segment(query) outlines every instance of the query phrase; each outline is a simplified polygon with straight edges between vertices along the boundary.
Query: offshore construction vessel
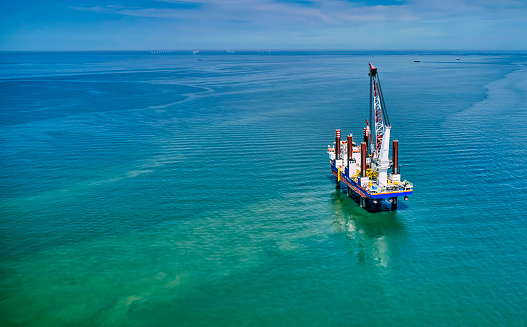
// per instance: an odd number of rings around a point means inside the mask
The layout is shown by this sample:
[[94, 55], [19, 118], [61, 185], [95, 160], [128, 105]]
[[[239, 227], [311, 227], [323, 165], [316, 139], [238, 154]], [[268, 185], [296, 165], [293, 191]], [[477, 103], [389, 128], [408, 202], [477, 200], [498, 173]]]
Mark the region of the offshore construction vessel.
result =
[[370, 130], [370, 124], [366, 120], [366, 126], [363, 131], [363, 140], [359, 146], [354, 143], [352, 134], [348, 135], [346, 140], [340, 141], [340, 129], [336, 129], [336, 137], [334, 146], [328, 146], [328, 152], [331, 164], [332, 173], [336, 176], [336, 185], [339, 189], [342, 181], [346, 186], [348, 195], [352, 196], [354, 193], [360, 196], [360, 206], [365, 208], [368, 203], [376, 205], [386, 201], [390, 202], [392, 210], [397, 210], [397, 198], [403, 196], [405, 201], [413, 191], [413, 184], [401, 178], [398, 162], [398, 140], [393, 140], [392, 159], [389, 158], [390, 124], [384, 101], [377, 69], [370, 62], [370, 122], [374, 122], [373, 131]]

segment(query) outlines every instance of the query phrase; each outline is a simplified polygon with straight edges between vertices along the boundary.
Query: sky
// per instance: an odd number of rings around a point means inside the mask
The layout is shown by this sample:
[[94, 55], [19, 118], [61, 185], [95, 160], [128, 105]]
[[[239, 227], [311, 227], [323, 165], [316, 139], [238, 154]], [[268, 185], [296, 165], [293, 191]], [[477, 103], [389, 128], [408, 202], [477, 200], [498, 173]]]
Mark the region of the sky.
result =
[[459, 49], [470, 50], [527, 50], [527, 0], [237, 0], [2, 0], [0, 4], [0, 50], [82, 50], [241, 49], [302, 49], [441, 50]]

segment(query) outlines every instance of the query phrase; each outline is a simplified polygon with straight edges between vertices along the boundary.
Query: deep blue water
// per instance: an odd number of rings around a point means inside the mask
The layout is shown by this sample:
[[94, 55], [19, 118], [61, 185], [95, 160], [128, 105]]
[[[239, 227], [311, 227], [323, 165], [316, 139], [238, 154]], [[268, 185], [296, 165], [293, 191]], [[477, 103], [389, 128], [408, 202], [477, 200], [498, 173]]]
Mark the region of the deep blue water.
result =
[[[527, 220], [525, 213], [527, 150], [527, 53], [393, 52], [205, 52], [193, 56], [191, 51], [156, 55], [140, 52], [0, 53], [0, 325], [5, 326], [269, 326], [454, 326], [527, 326]], [[368, 62], [372, 62], [379, 70], [393, 135], [399, 141], [402, 176], [414, 183], [414, 194], [394, 212], [369, 212], [335, 188], [326, 151], [337, 129], [360, 136], [369, 112]]]

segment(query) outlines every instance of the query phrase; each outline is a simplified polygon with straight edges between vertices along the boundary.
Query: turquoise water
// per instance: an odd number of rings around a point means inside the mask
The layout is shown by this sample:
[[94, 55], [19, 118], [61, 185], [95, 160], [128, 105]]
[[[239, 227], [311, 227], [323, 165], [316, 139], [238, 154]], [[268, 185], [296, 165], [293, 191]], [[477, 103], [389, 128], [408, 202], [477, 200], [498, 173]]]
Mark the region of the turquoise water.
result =
[[[154, 56], [147, 52], [0, 53], [0, 326], [269, 326], [527, 326], [527, 237], [525, 209], [527, 152], [527, 55], [522, 53], [480, 53], [354, 52], [200, 53], [199, 58], [186, 51]], [[337, 128], [359, 136], [369, 115], [368, 61], [378, 67], [394, 138], [398, 139], [402, 176], [414, 183], [415, 193], [394, 212], [369, 212], [335, 188], [326, 152]]]

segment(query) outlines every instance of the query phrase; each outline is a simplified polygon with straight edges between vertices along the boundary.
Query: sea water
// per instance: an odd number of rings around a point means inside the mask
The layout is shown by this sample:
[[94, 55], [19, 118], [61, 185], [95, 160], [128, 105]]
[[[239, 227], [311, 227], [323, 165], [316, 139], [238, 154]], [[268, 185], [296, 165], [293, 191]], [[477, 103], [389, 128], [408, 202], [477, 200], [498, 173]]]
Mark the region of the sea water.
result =
[[[527, 248], [526, 209], [527, 123], [527, 53], [410, 52], [200, 52], [184, 51], [161, 54], [130, 52], [0, 53], [0, 326], [527, 326]], [[335, 128], [359, 138], [369, 116], [369, 61], [378, 68], [394, 139], [398, 139], [402, 177], [414, 183], [414, 194], [395, 211], [366, 211], [334, 185], [326, 149], [333, 143]]]

